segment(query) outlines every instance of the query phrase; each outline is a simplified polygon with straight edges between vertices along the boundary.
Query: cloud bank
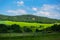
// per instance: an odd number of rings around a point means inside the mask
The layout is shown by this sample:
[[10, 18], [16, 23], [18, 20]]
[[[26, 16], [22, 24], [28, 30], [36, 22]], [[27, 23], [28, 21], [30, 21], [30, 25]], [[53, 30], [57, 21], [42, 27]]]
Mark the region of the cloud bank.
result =
[[27, 14], [26, 10], [20, 9], [16, 10], [7, 10], [6, 12], [16, 15], [20, 15]]
[[51, 18], [59, 18], [60, 12], [60, 6], [58, 5], [53, 5], [45, 4], [39, 9], [40, 10], [33, 14], [34, 15], [43, 16]]

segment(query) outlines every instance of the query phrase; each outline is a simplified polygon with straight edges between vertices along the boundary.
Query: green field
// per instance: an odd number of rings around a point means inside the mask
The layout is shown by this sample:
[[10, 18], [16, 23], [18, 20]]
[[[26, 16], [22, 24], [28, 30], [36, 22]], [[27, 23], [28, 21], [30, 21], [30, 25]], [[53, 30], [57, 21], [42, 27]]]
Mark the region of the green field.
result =
[[44, 26], [40, 28], [45, 28], [50, 27], [54, 24], [46, 24], [36, 23], [32, 23], [22, 22], [18, 22], [6, 21], [0, 21], [0, 24], [4, 24], [9, 25], [16, 24], [21, 26], [19, 27], [24, 27], [25, 26], [29, 27], [33, 26], [37, 28], [37, 27]]
[[21, 33], [3, 33], [5, 34], [0, 34], [0, 40], [60, 40], [60, 33], [34, 33], [36, 34], [30, 33], [23, 33], [25, 34]]

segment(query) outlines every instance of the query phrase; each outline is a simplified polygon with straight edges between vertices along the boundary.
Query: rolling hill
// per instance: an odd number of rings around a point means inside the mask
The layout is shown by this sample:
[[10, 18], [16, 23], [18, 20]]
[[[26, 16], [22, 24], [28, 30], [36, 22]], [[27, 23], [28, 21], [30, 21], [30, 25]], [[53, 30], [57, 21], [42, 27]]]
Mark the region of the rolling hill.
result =
[[60, 20], [56, 19], [53, 19], [45, 17], [38, 16], [32, 15], [23, 15], [13, 16], [1, 15], [0, 16], [0, 21], [11, 21], [20, 22], [24, 22], [37, 23], [60, 23]]

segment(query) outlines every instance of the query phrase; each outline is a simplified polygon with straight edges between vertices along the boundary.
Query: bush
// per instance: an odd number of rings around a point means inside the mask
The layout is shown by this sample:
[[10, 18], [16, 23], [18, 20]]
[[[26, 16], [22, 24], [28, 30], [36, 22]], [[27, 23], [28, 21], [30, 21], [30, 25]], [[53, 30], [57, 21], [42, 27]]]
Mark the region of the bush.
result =
[[25, 26], [24, 26], [23, 30], [25, 31], [23, 32], [31, 32], [33, 31], [29, 28]]
[[0, 33], [6, 33], [7, 31], [8, 26], [4, 24], [0, 24]]
[[16, 24], [12, 24], [14, 25], [11, 25], [10, 30], [12, 30], [14, 32], [18, 33], [22, 33], [22, 30], [20, 26]]

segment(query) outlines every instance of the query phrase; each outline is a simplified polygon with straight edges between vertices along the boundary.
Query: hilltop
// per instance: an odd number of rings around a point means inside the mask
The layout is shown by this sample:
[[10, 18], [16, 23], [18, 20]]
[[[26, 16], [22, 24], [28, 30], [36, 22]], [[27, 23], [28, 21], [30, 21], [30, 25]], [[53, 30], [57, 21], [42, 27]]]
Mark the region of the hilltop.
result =
[[60, 23], [60, 20], [56, 19], [53, 19], [45, 17], [38, 16], [32, 15], [23, 15], [13, 16], [1, 15], [0, 16], [0, 21], [10, 21], [21, 22], [25, 22], [38, 23]]

